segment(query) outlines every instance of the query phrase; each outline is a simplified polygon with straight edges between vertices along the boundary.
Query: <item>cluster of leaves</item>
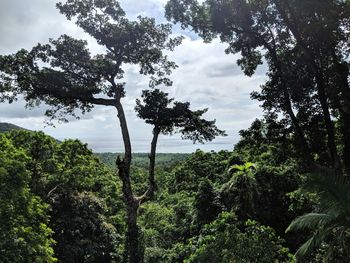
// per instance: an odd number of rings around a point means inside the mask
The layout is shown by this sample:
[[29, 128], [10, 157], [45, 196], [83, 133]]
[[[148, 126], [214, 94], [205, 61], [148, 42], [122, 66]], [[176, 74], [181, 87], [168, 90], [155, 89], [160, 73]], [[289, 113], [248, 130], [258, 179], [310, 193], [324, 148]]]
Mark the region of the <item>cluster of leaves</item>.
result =
[[187, 249], [192, 250], [188, 259], [183, 262], [196, 262], [254, 262], [293, 262], [293, 258], [288, 249], [283, 246], [284, 241], [276, 236], [275, 231], [269, 227], [265, 227], [254, 221], [248, 220], [243, 223], [239, 223], [233, 214], [228, 212], [224, 212], [214, 221], [204, 227], [198, 237], [190, 240]]
[[0, 260], [3, 262], [22, 262], [26, 261], [39, 262], [56, 262], [53, 249], [54, 241], [52, 238], [52, 231], [48, 225], [49, 220], [48, 211], [48, 207], [39, 196], [35, 195], [30, 189], [30, 174], [26, 168], [26, 164], [29, 158], [23, 150], [15, 148], [11, 141], [0, 133], [0, 186], [0, 252]]
[[202, 143], [213, 140], [217, 135], [226, 136], [225, 132], [217, 128], [215, 124], [215, 120], [209, 121], [202, 118], [202, 115], [207, 112], [208, 109], [194, 111], [190, 110], [190, 102], [184, 102], [186, 103], [175, 101], [171, 98], [168, 98], [168, 94], [158, 89], [152, 90], [144, 90], [142, 93], [142, 100], [138, 99], [136, 101], [136, 105], [135, 110], [139, 118], [145, 120], [145, 122], [154, 126], [158, 133], [167, 134], [172, 134], [175, 132], [181, 133], [183, 139], [190, 139], [194, 143], [198, 142]]
[[40, 132], [16, 131], [1, 136], [1, 202], [0, 206], [1, 224], [1, 242], [0, 246], [2, 261], [7, 262], [23, 262], [28, 260], [32, 262], [94, 262], [109, 262], [117, 259], [121, 254], [122, 234], [125, 228], [122, 217], [123, 206], [118, 194], [120, 187], [113, 177], [109, 169], [99, 161], [85, 145], [78, 141], [70, 140], [59, 143], [52, 138]]

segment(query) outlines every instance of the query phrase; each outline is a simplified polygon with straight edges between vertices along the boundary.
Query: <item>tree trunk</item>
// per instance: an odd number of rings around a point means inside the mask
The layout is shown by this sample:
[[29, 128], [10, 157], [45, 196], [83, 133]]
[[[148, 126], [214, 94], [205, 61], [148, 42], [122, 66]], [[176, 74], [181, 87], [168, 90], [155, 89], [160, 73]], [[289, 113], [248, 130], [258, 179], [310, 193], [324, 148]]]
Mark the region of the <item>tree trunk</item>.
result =
[[342, 140], [344, 145], [343, 146], [342, 158], [343, 160], [345, 172], [347, 176], [350, 176], [350, 112], [347, 112], [345, 111], [341, 113], [341, 126]]
[[343, 148], [342, 156], [345, 172], [350, 177], [350, 89], [348, 81], [349, 69], [347, 63], [345, 62], [342, 63], [338, 61], [338, 58], [334, 50], [332, 54], [335, 66], [337, 81], [337, 85], [339, 86], [341, 94], [341, 101], [339, 106], [340, 116], [340, 127], [342, 136]]
[[149, 157], [150, 161], [149, 170], [149, 185], [153, 196], [154, 193], [157, 189], [157, 185], [156, 185], [154, 176], [155, 170], [155, 163], [156, 153], [156, 149], [159, 133], [160, 132], [158, 128], [154, 128], [153, 131], [153, 138], [151, 144], [151, 149]]
[[[302, 157], [306, 162], [306, 168], [311, 168], [313, 165], [313, 159], [303, 130], [299, 123], [299, 121], [296, 117], [293, 111], [292, 104], [289, 93], [286, 86], [285, 88], [284, 86], [283, 91], [284, 105], [284, 109], [291, 119], [293, 128], [295, 132], [296, 140], [296, 147], [301, 153]], [[271, 47], [266, 42], [265, 46], [269, 51], [274, 65], [278, 73], [278, 76], [282, 83], [282, 72], [283, 74], [282, 63], [278, 57], [277, 52], [275, 46]]]
[[143, 263], [143, 254], [142, 243], [140, 239], [140, 232], [139, 228], [137, 224], [137, 217], [139, 202], [134, 196], [132, 189], [130, 175], [130, 170], [132, 154], [131, 143], [124, 111], [121, 103], [120, 98], [116, 98], [115, 105], [118, 113], [118, 117], [121, 129], [124, 145], [124, 156], [122, 161], [119, 156], [117, 157], [116, 164], [118, 168], [118, 175], [122, 182], [122, 189], [124, 202], [126, 206], [127, 214], [127, 231], [125, 241], [125, 249], [123, 262], [127, 263]]
[[329, 108], [327, 100], [327, 95], [325, 91], [326, 83], [322, 75], [322, 70], [317, 64], [317, 60], [316, 55], [313, 53], [305, 42], [297, 26], [297, 20], [295, 15], [289, 5], [287, 1], [274, 0], [276, 7], [283, 19], [288, 28], [295, 38], [297, 42], [301, 47], [308, 62], [308, 66], [313, 72], [315, 76], [317, 86], [317, 90], [319, 99], [323, 113], [324, 120], [327, 133], [327, 144], [330, 155], [334, 168], [339, 171], [341, 170], [341, 164], [339, 156], [337, 152], [335, 141], [335, 137], [334, 126], [330, 115]]
[[138, 225], [137, 224], [137, 220], [139, 203], [135, 198], [133, 203], [127, 205], [127, 231], [125, 243], [124, 260], [125, 263], [142, 263], [143, 261], [144, 249], [142, 243], [141, 237], [141, 233]]
[[291, 119], [293, 128], [294, 128], [296, 139], [296, 144], [297, 148], [301, 153], [302, 157], [306, 159], [303, 160], [305, 160], [306, 168], [311, 168], [313, 165], [313, 158], [312, 158], [310, 149], [303, 130], [300, 126], [299, 122], [295, 115], [293, 111], [291, 102], [287, 91], [284, 92], [286, 111], [287, 113]]
[[327, 144], [330, 154], [333, 165], [333, 167], [338, 171], [341, 167], [339, 156], [337, 152], [335, 140], [335, 131], [333, 122], [332, 122], [328, 104], [327, 99], [327, 97], [323, 83], [324, 83], [323, 78], [319, 75], [322, 73], [316, 72], [316, 78], [318, 95], [322, 110], [326, 129], [327, 133]]
[[158, 138], [160, 131], [157, 127], [154, 127], [153, 132], [153, 138], [151, 144], [151, 150], [149, 156], [150, 161], [149, 166], [149, 179], [148, 177], [149, 184], [148, 188], [144, 194], [138, 198], [140, 204], [141, 204], [153, 198], [155, 191], [157, 191], [157, 186], [155, 180], [155, 165], [156, 153], [156, 149]]

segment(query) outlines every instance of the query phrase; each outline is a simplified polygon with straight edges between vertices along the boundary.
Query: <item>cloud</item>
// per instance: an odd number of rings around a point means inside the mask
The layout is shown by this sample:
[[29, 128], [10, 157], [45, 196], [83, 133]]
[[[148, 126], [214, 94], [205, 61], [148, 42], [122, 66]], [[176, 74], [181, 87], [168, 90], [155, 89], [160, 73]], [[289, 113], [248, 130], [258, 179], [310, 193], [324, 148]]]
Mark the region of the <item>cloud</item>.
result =
[[130, 18], [134, 19], [139, 15], [143, 16], [154, 17], [156, 18], [158, 22], [165, 22], [164, 13], [164, 7], [167, 1], [168, 0], [148, 0], [144, 1], [136, 0], [121, 0], [120, 2], [122, 7]]
[[[173, 72], [171, 78], [175, 84], [171, 87], [161, 87], [178, 101], [190, 101], [192, 109], [210, 108], [205, 117], [209, 119], [216, 119], [218, 127], [226, 130], [229, 136], [216, 139], [212, 142], [205, 145], [194, 145], [188, 141], [182, 141], [179, 136], [167, 137], [162, 135], [159, 141], [159, 152], [191, 152], [198, 148], [206, 150], [232, 149], [234, 144], [239, 138], [238, 131], [248, 127], [253, 120], [263, 114], [257, 102], [250, 100], [250, 92], [259, 88], [266, 78], [265, 74], [266, 70], [262, 65], [253, 77], [246, 77], [235, 63], [240, 55], [225, 55], [224, 50], [226, 46], [217, 39], [210, 44], [206, 44], [192, 33], [186, 32], [183, 44], [173, 52], [169, 54], [170, 59], [176, 62], [180, 67]], [[21, 48], [29, 48], [39, 42], [46, 42], [51, 37], [55, 38], [64, 33], [80, 38], [87, 39], [93, 53], [100, 53], [103, 49], [72, 22], [67, 21], [55, 8], [54, 1], [40, 0], [32, 0], [29, 5], [27, 0], [12, 0], [10, 1], [0, 1], [0, 33], [2, 37], [0, 43], [0, 54], [14, 53]], [[78, 138], [88, 143], [90, 147], [96, 151], [121, 151], [123, 146], [115, 109], [101, 106], [96, 107], [80, 120], [62, 124], [57, 124], [56, 128], [50, 127], [45, 127], [43, 114], [47, 106], [29, 110], [24, 108], [24, 102], [20, 101], [10, 105], [0, 103], [0, 121], [11, 122], [29, 129], [42, 130], [58, 139], [71, 138]], [[139, 68], [135, 66], [125, 66], [125, 77], [127, 96], [123, 101], [133, 144], [133, 150], [137, 152], [149, 151], [149, 146], [152, 135], [151, 127], [138, 119], [134, 111], [135, 99], [140, 96], [142, 90], [148, 88], [148, 78], [139, 74]], [[121, 5], [132, 19], [139, 14], [156, 17], [157, 21], [163, 21], [164, 7], [166, 0], [122, 0]], [[179, 34], [185, 32], [176, 28], [175, 33]]]

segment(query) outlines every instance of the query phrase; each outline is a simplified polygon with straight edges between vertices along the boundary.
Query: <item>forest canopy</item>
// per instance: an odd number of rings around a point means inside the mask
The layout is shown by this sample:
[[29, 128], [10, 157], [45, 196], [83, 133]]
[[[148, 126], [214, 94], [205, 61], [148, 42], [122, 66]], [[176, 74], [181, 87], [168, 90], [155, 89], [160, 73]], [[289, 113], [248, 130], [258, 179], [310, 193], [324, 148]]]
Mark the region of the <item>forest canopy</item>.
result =
[[[116, 0], [68, 0], [55, 5], [60, 13], [95, 39], [104, 52], [92, 54], [86, 41], [65, 35], [14, 53], [0, 55], [0, 101], [11, 103], [22, 98], [28, 107], [36, 107], [42, 103], [49, 107], [45, 113], [49, 120], [68, 121], [69, 116], [78, 117], [91, 111], [97, 106], [112, 108], [118, 122], [124, 152], [95, 154], [80, 140], [58, 141], [42, 132], [34, 132], [6, 124], [0, 136], [0, 262], [90, 262], [159, 263], [182, 262], [262, 263], [279, 262], [350, 262], [350, 98], [349, 75], [350, 27], [350, 2], [343, 0], [229, 0], [225, 1], [167, 0], [164, 13], [169, 21], [193, 32], [207, 44], [218, 39], [227, 46], [223, 57], [239, 53], [238, 65], [245, 76], [253, 76], [260, 65], [266, 65], [266, 82], [251, 93], [251, 99], [258, 101], [263, 110], [263, 116], [254, 120], [249, 127], [239, 132], [240, 140], [229, 150], [205, 152], [198, 150], [190, 154], [158, 154], [157, 148], [162, 137], [176, 134], [195, 143], [204, 143], [227, 134], [214, 119], [207, 120], [208, 107], [194, 108], [189, 101], [178, 100], [163, 90], [173, 84], [171, 73], [177, 68], [176, 61], [170, 61], [168, 54], [181, 47], [182, 36], [174, 36], [171, 23], [158, 24], [155, 18], [141, 16], [131, 20]], [[146, 76], [148, 80], [133, 106], [137, 117], [151, 128], [149, 153], [135, 155], [125, 110], [129, 79], [124, 65], [137, 65], [141, 76]]]

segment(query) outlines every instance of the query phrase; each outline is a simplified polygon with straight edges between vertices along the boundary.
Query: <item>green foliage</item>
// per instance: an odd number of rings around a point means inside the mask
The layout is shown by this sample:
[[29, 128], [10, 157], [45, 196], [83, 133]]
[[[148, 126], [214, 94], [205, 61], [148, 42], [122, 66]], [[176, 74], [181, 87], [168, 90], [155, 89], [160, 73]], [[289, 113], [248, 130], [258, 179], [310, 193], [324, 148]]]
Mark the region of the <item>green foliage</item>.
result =
[[[203, 256], [215, 260], [230, 258], [232, 253], [227, 251], [217, 255], [212, 253], [222, 246], [229, 246], [229, 242], [222, 244], [219, 237], [209, 243], [213, 250], [208, 249], [203, 255], [199, 248], [194, 252], [187, 244], [206, 236], [207, 226], [214, 224], [221, 209], [236, 211], [238, 216], [233, 224], [240, 239], [252, 246], [250, 254], [261, 253], [257, 244], [243, 226], [248, 218], [261, 222], [274, 228], [280, 235], [284, 235], [284, 230], [297, 211], [306, 211], [303, 203], [293, 203], [295, 207], [290, 212], [289, 207], [292, 202], [288, 193], [296, 190], [301, 181], [294, 162], [276, 167], [269, 165], [264, 158], [259, 160], [257, 164], [242, 161], [253, 159], [249, 152], [233, 152], [223, 151], [218, 153], [197, 151], [182, 162], [178, 162], [173, 170], [164, 168], [170, 161], [171, 155], [164, 155], [164, 163], [156, 172], [156, 178], [159, 183], [159, 190], [154, 203], [143, 204], [140, 209], [140, 229], [143, 233], [143, 244], [145, 248], [145, 262], [182, 262], [190, 259], [192, 254], [194, 260]], [[28, 172], [28, 186], [33, 193], [42, 198], [50, 208], [44, 214], [52, 219], [46, 225], [55, 231], [52, 236], [57, 243], [51, 245], [60, 261], [69, 262], [75, 260], [89, 262], [120, 261], [123, 253], [123, 237], [126, 230], [124, 220], [124, 206], [120, 198], [121, 190], [120, 183], [116, 182], [112, 173], [85, 145], [75, 140], [68, 140], [60, 143], [40, 132], [18, 131], [5, 135], [25, 157], [24, 164]], [[132, 169], [135, 192], [141, 193], [145, 190], [147, 178], [146, 166], [140, 165]], [[253, 153], [263, 155], [265, 148], [257, 147]], [[259, 241], [270, 248], [274, 244]], [[181, 159], [187, 155], [173, 155]], [[141, 161], [148, 156], [140, 154]], [[234, 254], [244, 258], [248, 255]]]
[[201, 181], [198, 192], [195, 198], [194, 206], [195, 210], [195, 220], [196, 224], [200, 227], [214, 220], [221, 211], [221, 207], [218, 200], [218, 197], [214, 190], [212, 185], [208, 179]]
[[26, 168], [26, 163], [29, 159], [26, 155], [24, 151], [16, 149], [8, 139], [4, 136], [0, 134], [0, 233], [0, 262], [23, 262], [27, 261], [34, 262], [56, 262], [54, 255], [53, 246], [55, 242], [52, 238], [53, 231], [49, 227], [48, 205], [43, 202], [41, 198], [33, 193], [29, 187], [30, 175]]
[[229, 172], [231, 172], [235, 170], [239, 171], [240, 172], [247, 173], [252, 170], [255, 170], [256, 168], [255, 164], [250, 162], [248, 162], [242, 165], [238, 165], [238, 164], [233, 165], [229, 168]]
[[[156, 177], [159, 184], [159, 191], [155, 197], [155, 202], [142, 204], [139, 219], [145, 253], [144, 262], [265, 262], [267, 254], [276, 256], [276, 262], [289, 262], [288, 252], [276, 236], [276, 232], [287, 239], [288, 246], [293, 249], [304, 235], [304, 231], [299, 238], [289, 234], [285, 236], [284, 231], [292, 218], [312, 207], [307, 196], [305, 201], [300, 200], [301, 196], [294, 193], [302, 181], [295, 162], [285, 160], [282, 166], [271, 166], [266, 159], [261, 159], [251, 153], [263, 155], [266, 149], [258, 146], [250, 151], [207, 153], [197, 151], [185, 160], [176, 164], [174, 170], [164, 171], [170, 155], [164, 155], [164, 166], [156, 170]], [[123, 253], [123, 237], [126, 230], [124, 220], [124, 206], [120, 197], [122, 187], [115, 180], [110, 170], [83, 144], [72, 139], [59, 143], [40, 132], [19, 131], [6, 134], [7, 141], [24, 156], [23, 164], [27, 171], [27, 186], [39, 199], [45, 201], [43, 212], [50, 242], [49, 248], [62, 262], [71, 262], [75, 260], [87, 262], [119, 262]], [[146, 187], [147, 175], [146, 168], [141, 166], [133, 168], [133, 180], [136, 192], [142, 193]], [[321, 250], [314, 257], [327, 253], [330, 244], [341, 249], [339, 241], [329, 242], [328, 237]], [[230, 212], [230, 216], [218, 215], [221, 210], [235, 211], [237, 217]], [[259, 160], [255, 164], [242, 160]], [[270, 227], [264, 227], [252, 220], [255, 220]], [[144, 153], [140, 158], [147, 158]], [[185, 156], [175, 155], [181, 159]]]
[[[293, 202], [288, 194], [300, 188], [301, 182], [301, 177], [296, 165], [293, 162], [285, 165], [277, 167], [266, 165], [259, 167], [255, 175], [257, 184], [258, 198], [255, 203], [255, 212], [257, 216], [256, 219], [263, 224], [273, 227], [279, 235], [283, 235], [285, 229], [296, 214], [289, 209]], [[310, 207], [306, 201], [298, 207], [299, 211], [307, 211], [306, 209]]]
[[293, 144], [291, 139], [290, 130], [285, 128], [286, 124], [282, 121], [278, 122], [276, 119], [272, 118], [265, 118], [261, 120], [257, 119], [254, 121], [248, 129], [239, 131], [241, 137], [240, 141], [235, 145], [235, 149], [241, 156], [241, 158], [246, 157], [245, 162], [250, 162], [257, 163], [261, 162], [265, 164], [273, 165], [277, 166], [289, 161], [288, 159], [294, 157]]
[[144, 90], [142, 93], [142, 101], [138, 99], [136, 101], [136, 105], [135, 110], [139, 118], [144, 119], [146, 123], [154, 125], [154, 132], [165, 134], [171, 134], [175, 132], [180, 133], [183, 139], [187, 139], [191, 140], [195, 143], [196, 142], [204, 143], [204, 141], [210, 141], [219, 136], [226, 136], [225, 132], [218, 129], [215, 125], [215, 120], [211, 121], [208, 121], [202, 118], [202, 115], [207, 112], [207, 109], [194, 111], [189, 109], [191, 103], [187, 102], [184, 103], [176, 101], [172, 98], [168, 99], [168, 94], [163, 92], [158, 89], [152, 90]]
[[228, 159], [231, 153], [227, 151], [221, 151], [217, 153], [212, 152], [210, 153], [206, 153], [202, 151], [198, 150], [189, 157], [186, 161], [174, 169], [176, 184], [175, 186], [178, 191], [184, 190], [196, 192], [198, 191], [199, 182], [203, 179], [207, 178], [208, 179], [215, 183], [221, 183], [225, 181], [224, 173], [227, 168], [228, 164]]
[[54, 238], [57, 243], [55, 250], [57, 256], [61, 262], [110, 262], [117, 249], [117, 243], [118, 239], [115, 227], [106, 220], [107, 208], [102, 199], [97, 197], [91, 192], [73, 193], [60, 191], [60, 193], [55, 193], [52, 199], [52, 227], [55, 233]]
[[[156, 153], [156, 169], [165, 170], [169, 171], [177, 164], [185, 160], [190, 154], [184, 153]], [[149, 153], [133, 153], [132, 158], [132, 167], [142, 168], [147, 169], [149, 164]], [[120, 153], [94, 153], [102, 162], [115, 171], [115, 161], [117, 155], [123, 155]]]
[[[350, 256], [349, 215], [350, 192], [348, 175], [350, 171], [350, 133], [349, 52], [350, 12], [348, 1], [281, 0], [231, 0], [223, 1], [169, 0], [166, 6], [166, 16], [174, 22], [180, 22], [183, 28], [189, 27], [207, 42], [218, 36], [227, 46], [226, 53], [241, 54], [237, 62], [247, 76], [252, 76], [262, 62], [267, 65], [267, 79], [259, 91], [251, 94], [252, 98], [259, 100], [264, 111], [264, 118], [253, 122], [248, 129], [240, 131], [241, 138], [234, 151], [208, 152], [197, 151], [191, 155], [159, 155], [158, 168], [147, 174], [148, 158], [146, 154], [135, 155], [130, 176], [127, 164], [132, 151], [126, 153], [120, 163], [123, 186], [115, 180], [115, 154], [98, 154], [110, 170], [80, 141], [68, 140], [60, 143], [42, 133], [19, 131], [0, 136], [0, 262], [54, 262], [56, 256], [60, 262], [122, 262], [122, 254], [131, 254], [123, 244], [125, 233], [133, 244], [132, 250], [141, 258], [148, 262], [295, 262], [289, 252], [300, 246], [297, 255], [301, 262], [347, 262]], [[39, 44], [30, 50], [23, 49], [12, 55], [0, 55], [0, 101], [13, 102], [20, 94], [30, 107], [43, 102], [50, 106], [46, 116], [66, 120], [67, 113], [74, 116], [77, 109], [85, 113], [98, 104], [117, 108], [126, 147], [130, 141], [120, 100], [125, 96], [125, 64], [138, 65], [141, 74], [150, 76], [150, 87], [172, 84], [168, 76], [177, 65], [168, 60], [165, 50], [173, 50], [180, 42], [182, 37], [170, 39], [171, 27], [168, 23], [157, 25], [154, 19], [142, 17], [130, 21], [116, 0], [68, 0], [57, 5], [59, 11], [98, 41], [104, 48], [104, 53], [93, 56], [87, 48], [87, 42], [64, 35], [44, 45]], [[191, 111], [188, 103], [176, 102], [158, 89], [144, 91], [135, 106], [138, 116], [154, 127], [154, 135], [180, 132], [185, 139], [201, 142], [224, 134], [213, 122], [201, 119], [206, 110]], [[125, 206], [135, 202], [135, 206], [140, 205], [139, 222], [127, 230], [124, 222]], [[155, 202], [145, 203], [136, 198], [146, 192], [154, 174], [158, 185], [158, 192], [152, 196]], [[332, 171], [315, 172], [320, 166], [333, 167]], [[301, 246], [301, 242], [308, 233], [311, 238]], [[122, 203], [121, 191], [129, 202]], [[156, 158], [154, 138], [152, 156]], [[286, 235], [284, 231], [295, 216]], [[291, 230], [298, 230], [297, 236], [292, 234]], [[299, 190], [305, 179], [306, 185]]]
[[184, 262], [259, 262], [264, 262], [268, 263], [273, 262], [293, 262], [292, 257], [287, 248], [283, 247], [283, 240], [276, 236], [272, 228], [261, 226], [257, 222], [249, 220], [245, 222], [241, 227], [234, 214], [225, 212], [220, 215], [218, 219], [205, 226], [198, 238], [192, 239], [187, 247], [190, 252], [189, 257]]
[[256, 179], [254, 174], [255, 170], [255, 165], [249, 162], [242, 165], [235, 165], [231, 166], [228, 170], [229, 173], [233, 173], [232, 178], [227, 183], [223, 185], [220, 193], [222, 202], [224, 203], [229, 210], [234, 209], [241, 220], [253, 217], [255, 212], [255, 203], [257, 199], [258, 192]]
[[[24, 166], [27, 170], [27, 187], [32, 192], [45, 201], [44, 207], [51, 209], [43, 209], [44, 217], [52, 219], [44, 221], [54, 232], [52, 236], [56, 243], [54, 247], [55, 255], [60, 262], [97, 262], [116, 260], [121, 254], [120, 247], [123, 239], [124, 225], [122, 221], [123, 215], [119, 212], [124, 208], [120, 199], [120, 185], [116, 183], [113, 175], [87, 147], [86, 145], [76, 140], [67, 140], [60, 143], [41, 132], [16, 131], [6, 134], [7, 139], [13, 143], [13, 148], [22, 153], [26, 156]], [[11, 186], [7, 185], [4, 189]]]
[[297, 256], [301, 257], [313, 250], [321, 246], [323, 242], [327, 242], [328, 246], [326, 255], [328, 260], [341, 252], [346, 259], [350, 256], [349, 248], [349, 238], [350, 224], [349, 219], [350, 185], [348, 177], [337, 174], [331, 170], [325, 169], [311, 175], [303, 189], [317, 194], [318, 199], [316, 212], [309, 213], [296, 218], [285, 231], [295, 231], [309, 229], [312, 231], [311, 237], [300, 247], [296, 254]]

